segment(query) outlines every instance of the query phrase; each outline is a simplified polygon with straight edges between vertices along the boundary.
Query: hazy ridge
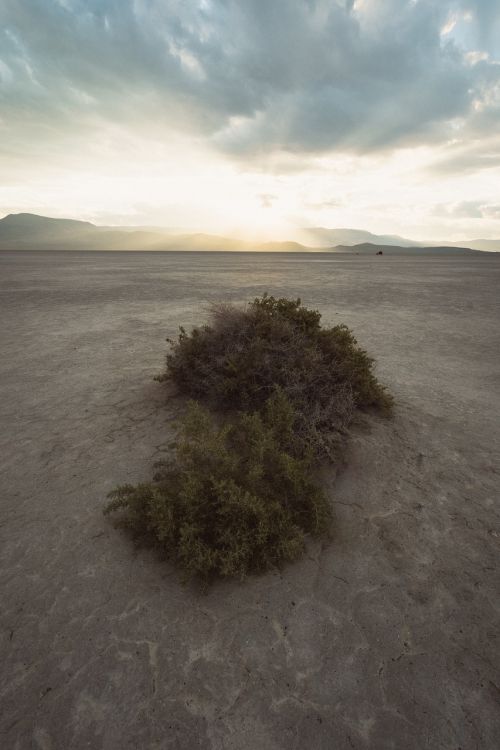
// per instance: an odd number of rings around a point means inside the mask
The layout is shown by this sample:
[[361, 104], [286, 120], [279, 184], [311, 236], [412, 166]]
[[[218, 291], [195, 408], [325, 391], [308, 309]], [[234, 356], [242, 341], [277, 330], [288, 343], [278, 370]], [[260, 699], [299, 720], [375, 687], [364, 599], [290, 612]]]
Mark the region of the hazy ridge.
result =
[[170, 251], [205, 251], [336, 252], [362, 254], [408, 254], [417, 255], [441, 253], [448, 254], [470, 254], [483, 250], [500, 251], [500, 240], [480, 240], [464, 243], [432, 243], [425, 245], [394, 235], [376, 235], [364, 230], [315, 228], [303, 229], [300, 235], [308, 240], [308, 244], [291, 241], [253, 242], [222, 236], [200, 233], [172, 233], [168, 230], [126, 227], [99, 227], [89, 222], [66, 219], [58, 219], [26, 213], [8, 215], [0, 220], [0, 249], [5, 250]]

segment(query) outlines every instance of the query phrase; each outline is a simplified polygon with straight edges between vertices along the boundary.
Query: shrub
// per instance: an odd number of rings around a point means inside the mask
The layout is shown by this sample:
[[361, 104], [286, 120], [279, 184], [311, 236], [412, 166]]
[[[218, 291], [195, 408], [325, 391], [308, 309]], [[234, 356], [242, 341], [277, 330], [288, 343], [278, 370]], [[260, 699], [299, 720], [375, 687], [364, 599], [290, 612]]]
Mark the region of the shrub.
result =
[[393, 400], [374, 376], [373, 361], [358, 345], [351, 331], [343, 325], [322, 329], [320, 312], [303, 307], [300, 300], [278, 299], [265, 295], [243, 308], [225, 304], [212, 309], [210, 324], [195, 328], [189, 335], [182, 327], [177, 341], [170, 341], [166, 376], [175, 382], [181, 392], [207, 405], [192, 401], [179, 429], [179, 439], [171, 458], [159, 465], [153, 482], [119, 487], [111, 493], [105, 513], [119, 513], [118, 521], [136, 537], [150, 539], [181, 567], [187, 577], [194, 575], [207, 579], [215, 575], [244, 577], [248, 572], [265, 570], [301, 556], [307, 534], [326, 534], [332, 518], [329, 503], [314, 477], [315, 465], [323, 458], [335, 459], [356, 409], [374, 407], [388, 414]]
[[294, 429], [318, 458], [334, 458], [356, 408], [374, 407], [389, 412], [393, 401], [373, 373], [373, 361], [359, 345], [351, 332], [344, 324], [322, 329], [320, 313], [303, 307], [300, 300], [279, 299], [265, 295], [243, 308], [225, 305], [213, 308], [210, 325], [194, 328], [190, 335], [182, 328], [177, 341], [171, 341], [171, 350], [167, 357], [167, 374], [176, 384], [180, 391], [194, 398], [203, 400], [218, 411], [251, 410], [261, 411], [276, 387], [280, 387], [289, 399], [295, 412]]
[[320, 534], [329, 528], [330, 508], [321, 488], [312, 480], [308, 458], [295, 456], [295, 437], [292, 430], [293, 416], [290, 404], [283, 393], [277, 392], [271, 398], [262, 415], [242, 413], [218, 427], [207, 410], [192, 401], [180, 429], [180, 438], [172, 460], [159, 465], [155, 481], [137, 486], [125, 485], [112, 492], [105, 512], [122, 511], [120, 523], [136, 536], [151, 539], [190, 576], [194, 574], [206, 579], [214, 575], [243, 577], [251, 571], [261, 571], [299, 557], [304, 549], [304, 534]]

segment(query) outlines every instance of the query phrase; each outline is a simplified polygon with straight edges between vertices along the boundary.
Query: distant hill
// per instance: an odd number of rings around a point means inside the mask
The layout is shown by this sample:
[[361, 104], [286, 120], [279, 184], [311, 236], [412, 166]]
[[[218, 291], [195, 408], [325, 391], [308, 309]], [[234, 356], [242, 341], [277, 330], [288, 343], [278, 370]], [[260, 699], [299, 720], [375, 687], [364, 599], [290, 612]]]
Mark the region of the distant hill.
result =
[[82, 237], [98, 231], [96, 226], [88, 222], [73, 220], [52, 218], [26, 213], [11, 214], [0, 220], [0, 242], [21, 242], [26, 243], [51, 241], [55, 239], [70, 239]]
[[[7, 250], [140, 251], [214, 251], [327, 252], [358, 254], [375, 254], [379, 252], [390, 255], [466, 254], [475, 253], [476, 250], [453, 243], [445, 246], [437, 245], [422, 246], [392, 235], [374, 235], [363, 230], [318, 228], [304, 231], [311, 232], [311, 240], [317, 240], [313, 246], [290, 241], [260, 243], [201, 233], [187, 233], [177, 234], [167, 230], [151, 228], [117, 227], [99, 227], [89, 222], [51, 218], [27, 213], [11, 214], [0, 220], [0, 249]], [[345, 237], [343, 242], [331, 242], [323, 244], [327, 239], [339, 236]], [[489, 245], [495, 241], [477, 241]], [[361, 236], [364, 241], [353, 241]], [[366, 240], [367, 236], [373, 240]]]
[[465, 248], [484, 251], [495, 251], [500, 252], [500, 240], [487, 240], [483, 239], [448, 242], [444, 244], [437, 242], [421, 242], [409, 239], [396, 235], [379, 235], [363, 230], [347, 228], [333, 228], [314, 227], [300, 229], [300, 240], [306, 244], [313, 244], [317, 246], [326, 247], [338, 246], [349, 247], [367, 243], [375, 245], [388, 246], [403, 248], [415, 247], [424, 249], [433, 248], [439, 249], [444, 247]]
[[324, 247], [341, 246], [352, 246], [365, 243], [370, 243], [379, 244], [387, 246], [391, 245], [402, 247], [418, 246], [422, 244], [396, 235], [377, 235], [368, 231], [348, 228], [334, 228], [313, 227], [300, 229], [300, 238], [303, 243]]
[[88, 222], [60, 219], [56, 219], [29, 214], [12, 214], [0, 220], [0, 249], [15, 250], [56, 250], [133, 251], [143, 250], [154, 251], [170, 250], [197, 251], [250, 251], [254, 250], [274, 252], [279, 251], [284, 252], [320, 250], [323, 248], [309, 248], [295, 242], [276, 242], [256, 243], [220, 236], [201, 233], [185, 234], [172, 234], [161, 229], [152, 230], [146, 229], [99, 227]]
[[434, 255], [438, 254], [443, 255], [472, 255], [481, 254], [481, 251], [465, 247], [449, 246], [424, 246], [414, 247], [394, 246], [370, 243], [362, 243], [353, 246], [339, 245], [331, 249], [336, 252], [343, 253], [370, 255], [377, 255], [378, 252], [384, 255], [409, 255], [413, 256]]
[[[470, 248], [483, 251], [496, 252], [500, 252], [500, 239], [487, 240], [483, 239], [476, 239], [478, 240], [467, 241], [466, 245]], [[462, 243], [451, 243], [453, 246], [457, 246]]]

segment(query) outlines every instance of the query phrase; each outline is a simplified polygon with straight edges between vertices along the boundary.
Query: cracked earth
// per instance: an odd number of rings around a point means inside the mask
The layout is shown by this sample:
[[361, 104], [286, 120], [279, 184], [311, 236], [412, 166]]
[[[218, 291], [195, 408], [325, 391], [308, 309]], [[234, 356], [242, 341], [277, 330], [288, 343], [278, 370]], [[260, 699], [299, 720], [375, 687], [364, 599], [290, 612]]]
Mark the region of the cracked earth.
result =
[[[1, 253], [0, 553], [1, 621], [0, 743], [9, 750], [154, 750], [390, 750], [496, 750], [500, 745], [500, 375], [499, 255], [459, 258], [375, 258], [320, 255]], [[166, 453], [182, 403], [152, 377], [164, 370], [165, 337], [175, 335], [178, 326], [202, 321], [209, 301], [250, 299], [263, 291], [296, 297], [321, 310], [325, 323], [346, 322], [378, 362], [378, 377], [389, 386], [398, 402], [394, 421], [371, 418], [354, 428], [343, 466], [324, 477], [334, 510], [333, 539], [328, 543], [311, 543], [302, 561], [265, 576], [216, 584], [207, 592], [180, 583], [177, 571], [150, 551], [138, 550], [101, 515], [106, 495], [116, 484], [149, 479], [153, 463]]]

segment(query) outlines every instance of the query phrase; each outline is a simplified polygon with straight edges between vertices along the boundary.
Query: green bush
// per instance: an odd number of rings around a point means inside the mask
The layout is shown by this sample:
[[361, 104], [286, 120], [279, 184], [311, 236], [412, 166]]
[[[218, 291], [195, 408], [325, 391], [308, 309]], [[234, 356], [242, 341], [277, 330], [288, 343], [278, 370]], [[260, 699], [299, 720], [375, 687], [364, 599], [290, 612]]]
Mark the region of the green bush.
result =
[[284, 394], [278, 392], [271, 397], [263, 415], [242, 413], [218, 427], [207, 410], [192, 401], [180, 429], [180, 438], [172, 460], [160, 465], [154, 482], [136, 486], [126, 485], [114, 490], [105, 512], [123, 511], [119, 522], [137, 537], [149, 538], [161, 547], [169, 557], [179, 564], [186, 574], [209, 578], [214, 575], [243, 577], [251, 571], [261, 571], [299, 557], [304, 547], [304, 534], [326, 533], [330, 520], [330, 507], [321, 489], [312, 478], [309, 460], [295, 456], [295, 437], [292, 430], [293, 417], [290, 405]]
[[152, 483], [121, 486], [111, 493], [105, 513], [118, 513], [119, 523], [131, 531], [134, 536], [149, 539], [179, 565], [187, 577], [244, 576], [253, 571], [262, 571], [301, 556], [307, 535], [327, 534], [331, 519], [330, 506], [314, 474], [317, 463], [324, 458], [335, 459], [346, 438], [347, 429], [357, 408], [373, 407], [389, 414], [393, 401], [373, 373], [373, 360], [359, 347], [351, 331], [343, 325], [322, 329], [320, 312], [305, 308], [299, 300], [278, 299], [265, 295], [244, 308], [228, 305], [213, 308], [210, 324], [194, 329], [189, 335], [183, 328], [167, 356], [167, 377], [175, 382], [180, 392], [205, 403], [205, 407], [193, 400], [179, 429], [179, 439], [171, 458], [160, 465]]

